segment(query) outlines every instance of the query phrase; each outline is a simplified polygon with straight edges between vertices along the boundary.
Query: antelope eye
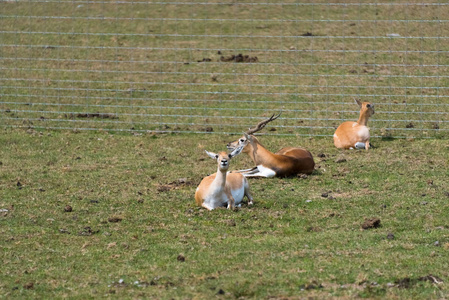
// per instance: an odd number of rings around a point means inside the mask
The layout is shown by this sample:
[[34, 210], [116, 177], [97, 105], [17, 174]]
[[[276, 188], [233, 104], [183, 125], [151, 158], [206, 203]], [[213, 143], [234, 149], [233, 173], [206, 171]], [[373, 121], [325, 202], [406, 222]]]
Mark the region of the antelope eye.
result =
[[243, 139], [240, 139], [241, 144], [242, 143], [246, 141], [242, 138]]
[[369, 108], [372, 106], [369, 104], [367, 104], [366, 107]]

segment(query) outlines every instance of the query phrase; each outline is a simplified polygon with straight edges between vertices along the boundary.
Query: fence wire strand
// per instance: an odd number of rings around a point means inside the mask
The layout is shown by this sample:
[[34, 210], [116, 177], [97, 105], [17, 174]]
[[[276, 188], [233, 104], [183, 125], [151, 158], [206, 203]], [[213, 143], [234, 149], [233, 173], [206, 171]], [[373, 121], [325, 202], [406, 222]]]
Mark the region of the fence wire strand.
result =
[[0, 126], [49, 129], [103, 130], [138, 132], [164, 132], [236, 134], [275, 112], [284, 112], [273, 126], [278, 130], [265, 133], [273, 135], [330, 136], [341, 122], [358, 119], [358, 109], [353, 98], [375, 103], [376, 111], [369, 124], [375, 137], [394, 137], [449, 138], [449, 26], [449, 4], [440, 0], [416, 1], [381, 0], [365, 3], [358, 0], [338, 1], [271, 1], [267, 2], [203, 1], [111, 1], [2, 0], [0, 18], [0, 84]]

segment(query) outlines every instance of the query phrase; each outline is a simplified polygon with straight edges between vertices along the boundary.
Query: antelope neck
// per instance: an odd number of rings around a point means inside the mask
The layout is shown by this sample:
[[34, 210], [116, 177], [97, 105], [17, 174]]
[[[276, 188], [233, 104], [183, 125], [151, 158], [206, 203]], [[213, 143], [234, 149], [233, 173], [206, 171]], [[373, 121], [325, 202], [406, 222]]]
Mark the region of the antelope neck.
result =
[[255, 143], [251, 143], [252, 149], [253, 150], [249, 152], [249, 154], [251, 158], [255, 163], [257, 165], [262, 163], [261, 159], [262, 157], [267, 155], [271, 155], [272, 153], [265, 148], [259, 143], [257, 142], [253, 142]]
[[362, 114], [362, 112], [357, 122], [359, 125], [363, 125], [366, 126], [368, 121], [368, 116], [367, 118], [366, 114]]
[[218, 168], [215, 180], [218, 183], [222, 186], [225, 186], [226, 182], [226, 177], [227, 171], [223, 171]]

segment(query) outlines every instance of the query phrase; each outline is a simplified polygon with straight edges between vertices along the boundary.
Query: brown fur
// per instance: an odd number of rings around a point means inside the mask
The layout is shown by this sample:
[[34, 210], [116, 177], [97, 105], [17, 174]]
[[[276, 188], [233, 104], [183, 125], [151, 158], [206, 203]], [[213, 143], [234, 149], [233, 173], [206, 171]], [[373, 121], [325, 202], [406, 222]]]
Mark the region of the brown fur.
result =
[[209, 157], [215, 159], [218, 165], [217, 172], [204, 178], [199, 185], [195, 193], [195, 201], [197, 205], [211, 210], [217, 207], [225, 206], [229, 209], [234, 209], [236, 202], [239, 204], [245, 196], [249, 199], [248, 205], [252, 205], [253, 201], [250, 191], [247, 179], [242, 174], [227, 173], [231, 158], [241, 153], [243, 147], [238, 147], [228, 154], [226, 152], [214, 153], [206, 151]]
[[[252, 135], [247, 135], [250, 140], [244, 148], [243, 152], [249, 155], [256, 165], [261, 165], [276, 172], [276, 177], [283, 177], [290, 176], [302, 173], [309, 174], [313, 172], [315, 164], [312, 154], [307, 150], [303, 148], [289, 147], [284, 148], [275, 153], [271, 152], [261, 145], [257, 138]], [[240, 139], [228, 144], [228, 148], [234, 148], [238, 146]]]
[[343, 123], [339, 126], [335, 132], [334, 137], [334, 144], [337, 148], [341, 148], [346, 149], [353, 148], [357, 142], [361, 142], [365, 144], [365, 149], [368, 150], [370, 146], [369, 142], [370, 136], [368, 127], [366, 126], [369, 118], [371, 116], [374, 114], [374, 105], [369, 102], [361, 102], [356, 100], [357, 104], [361, 107], [359, 118], [357, 122], [348, 121]]
[[[217, 173], [214, 173], [204, 178], [199, 185], [197, 190], [195, 194], [195, 201], [198, 206], [202, 206], [204, 199], [208, 192], [208, 190], [212, 182], [215, 180]], [[225, 190], [226, 195], [232, 199], [231, 188], [238, 189], [242, 187], [244, 179], [243, 178], [244, 176], [238, 173], [227, 173], [226, 179]]]

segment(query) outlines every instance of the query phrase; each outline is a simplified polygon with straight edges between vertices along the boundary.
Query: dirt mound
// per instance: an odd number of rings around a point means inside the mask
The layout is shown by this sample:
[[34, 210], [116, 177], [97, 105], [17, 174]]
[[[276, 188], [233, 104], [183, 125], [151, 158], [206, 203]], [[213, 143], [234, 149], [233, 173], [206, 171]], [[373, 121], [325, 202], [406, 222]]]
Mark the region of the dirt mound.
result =
[[245, 55], [239, 54], [238, 55], [222, 56], [220, 57], [220, 61], [225, 62], [250, 63], [258, 62], [258, 58], [256, 56], [254, 57], [250, 57], [249, 55]]

